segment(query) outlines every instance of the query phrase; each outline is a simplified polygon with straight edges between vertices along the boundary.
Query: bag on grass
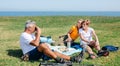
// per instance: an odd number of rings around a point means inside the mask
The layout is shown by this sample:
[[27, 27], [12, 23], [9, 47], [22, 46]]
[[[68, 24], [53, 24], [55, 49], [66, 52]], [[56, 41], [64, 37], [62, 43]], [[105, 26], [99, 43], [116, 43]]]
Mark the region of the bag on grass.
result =
[[102, 50], [113, 51], [117, 51], [119, 48], [120, 47], [116, 47], [111, 45], [107, 45], [103, 47], [102, 46]]
[[52, 40], [54, 39], [51, 38], [51, 36], [45, 37], [46, 36], [41, 36], [40, 38], [40, 42], [45, 43], [49, 43], [50, 44], [56, 42]]

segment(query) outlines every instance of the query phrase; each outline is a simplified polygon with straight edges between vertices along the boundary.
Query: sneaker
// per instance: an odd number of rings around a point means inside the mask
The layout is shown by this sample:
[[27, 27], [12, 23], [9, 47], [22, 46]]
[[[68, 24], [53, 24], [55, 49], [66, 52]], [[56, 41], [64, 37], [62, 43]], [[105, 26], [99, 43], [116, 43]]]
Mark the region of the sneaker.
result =
[[70, 61], [68, 61], [62, 58], [57, 58], [56, 61], [58, 63], [68, 63], [68, 64], [72, 62]]
[[65, 60], [62, 58], [58, 59], [60, 60], [56, 60], [57, 63], [65, 63]]
[[29, 59], [29, 55], [28, 54], [24, 54], [21, 58], [21, 60], [26, 61], [30, 60]]
[[80, 55], [75, 57], [75, 62], [79, 62], [79, 64], [82, 60], [82, 57]]
[[70, 61], [80, 63], [82, 61], [82, 57], [80, 55], [72, 57], [72, 60]]

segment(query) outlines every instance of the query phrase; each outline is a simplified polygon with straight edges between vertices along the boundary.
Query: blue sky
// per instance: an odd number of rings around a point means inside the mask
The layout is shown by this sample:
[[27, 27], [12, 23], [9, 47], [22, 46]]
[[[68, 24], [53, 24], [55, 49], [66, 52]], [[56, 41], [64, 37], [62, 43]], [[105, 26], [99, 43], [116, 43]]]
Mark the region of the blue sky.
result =
[[0, 11], [120, 11], [120, 0], [0, 0]]

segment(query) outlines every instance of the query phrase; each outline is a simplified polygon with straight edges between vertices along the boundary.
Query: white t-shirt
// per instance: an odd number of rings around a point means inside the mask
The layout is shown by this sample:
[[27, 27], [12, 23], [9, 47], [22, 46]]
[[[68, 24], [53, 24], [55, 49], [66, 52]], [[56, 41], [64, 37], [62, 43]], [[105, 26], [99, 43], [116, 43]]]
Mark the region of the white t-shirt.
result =
[[[94, 40], [92, 38], [92, 32], [94, 29], [89, 27], [87, 32], [86, 32], [82, 29], [83, 28], [79, 29], [79, 34], [80, 32], [82, 36], [86, 39], [90, 41]], [[83, 43], [88, 44], [86, 42], [80, 39], [80, 44], [85, 44]]]
[[23, 54], [24, 54], [34, 49], [35, 48], [37, 47], [30, 45], [30, 42], [35, 39], [35, 35], [33, 34], [29, 34], [25, 32], [23, 32], [20, 37], [20, 46], [23, 52]]

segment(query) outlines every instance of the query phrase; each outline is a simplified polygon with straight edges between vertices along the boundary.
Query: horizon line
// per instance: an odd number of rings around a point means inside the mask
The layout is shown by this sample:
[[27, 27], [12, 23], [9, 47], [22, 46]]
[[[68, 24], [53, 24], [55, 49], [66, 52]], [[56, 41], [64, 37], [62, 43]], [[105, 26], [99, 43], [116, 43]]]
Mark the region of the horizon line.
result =
[[1, 12], [120, 12], [120, 11], [0, 11]]

